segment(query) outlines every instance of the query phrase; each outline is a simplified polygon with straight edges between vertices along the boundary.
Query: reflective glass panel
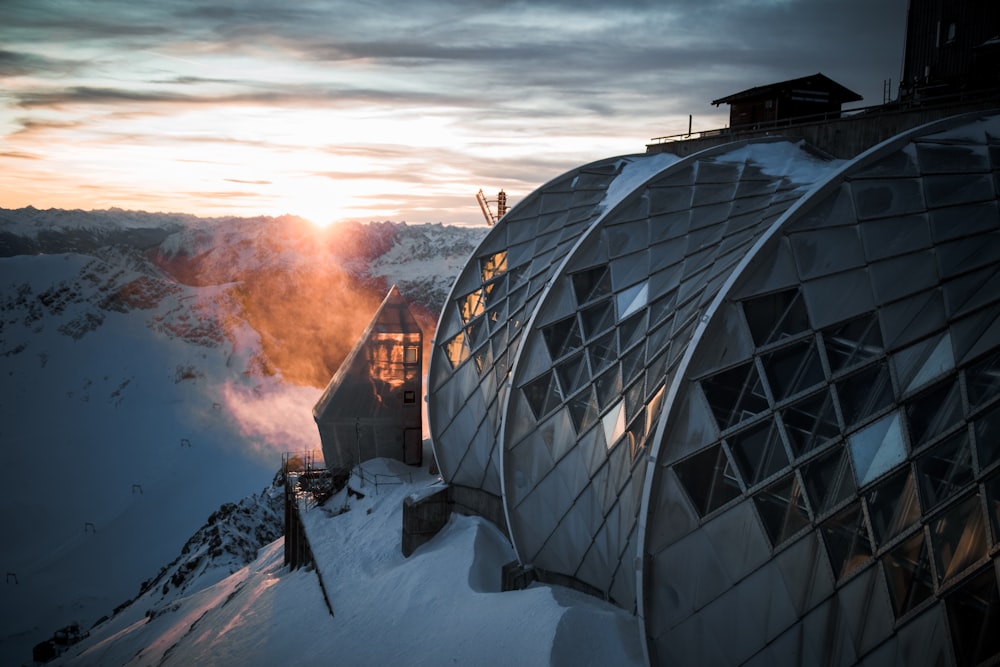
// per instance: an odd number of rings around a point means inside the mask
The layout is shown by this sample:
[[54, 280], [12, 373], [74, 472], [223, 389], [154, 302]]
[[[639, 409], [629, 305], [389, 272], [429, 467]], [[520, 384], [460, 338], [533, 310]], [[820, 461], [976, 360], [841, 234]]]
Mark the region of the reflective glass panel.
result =
[[480, 258], [480, 262], [482, 281], [485, 283], [507, 270], [507, 251], [501, 251], [488, 256]]
[[888, 478], [866, 494], [866, 498], [874, 536], [878, 544], [882, 545], [901, 533], [920, 518], [920, 508], [918, 504], [913, 477], [907, 469]]
[[590, 357], [591, 368], [593, 373], [598, 374], [618, 360], [618, 352], [616, 344], [616, 338], [614, 332], [610, 332], [588, 345], [587, 350]]
[[773, 483], [752, 497], [772, 545], [777, 546], [809, 524], [809, 517], [796, 476], [792, 474]]
[[470, 354], [470, 348], [464, 331], [460, 331], [455, 337], [445, 343], [444, 347], [446, 355], [453, 368], [457, 368], [460, 364], [468, 358]]
[[878, 320], [874, 313], [870, 313], [823, 330], [823, 338], [831, 370], [834, 373], [860, 362], [876, 358], [884, 352]]
[[797, 288], [752, 298], [743, 302], [743, 307], [755, 344], [759, 346], [771, 342], [808, 330], [810, 327], [805, 305]]
[[968, 432], [963, 430], [931, 448], [917, 459], [916, 466], [922, 503], [926, 512], [930, 512], [938, 505], [954, 495], [968, 488], [974, 477], [971, 452], [968, 441]]
[[848, 428], [861, 421], [870, 415], [890, 405], [893, 400], [893, 392], [888, 367], [884, 361], [868, 367], [837, 382], [836, 386], [845, 422]]
[[856, 487], [846, 451], [842, 448], [836, 448], [812, 461], [802, 468], [803, 481], [815, 512], [819, 514], [825, 513], [856, 492]]
[[556, 369], [563, 392], [568, 395], [572, 394], [579, 390], [584, 385], [582, 384], [590, 379], [586, 361], [584, 354], [580, 353], [559, 364]]
[[899, 422], [899, 412], [894, 412], [853, 434], [848, 440], [859, 487], [867, 484], [905, 460], [906, 451]]
[[623, 319], [645, 307], [648, 300], [648, 282], [643, 282], [625, 290], [617, 295], [617, 300], [619, 319]]
[[620, 371], [619, 367], [615, 365], [597, 379], [595, 383], [599, 405], [601, 410], [603, 410], [610, 406], [620, 395], [622, 387]]
[[575, 427], [578, 434], [582, 433], [596, 421], [598, 412], [598, 408], [596, 398], [593, 387], [589, 387], [572, 398], [568, 403], [569, 412]]
[[939, 384], [919, 396], [907, 401], [905, 408], [910, 431], [911, 446], [916, 448], [962, 421], [963, 416], [958, 379], [954, 377]]
[[741, 496], [741, 490], [727, 457], [721, 445], [716, 444], [676, 464], [673, 469], [700, 516], [704, 516], [732, 500]]
[[767, 409], [768, 403], [754, 363], [751, 361], [702, 380], [701, 385], [706, 397], [719, 424], [721, 431]]
[[780, 401], [796, 393], [824, 381], [824, 376], [822, 366], [812, 338], [764, 355], [761, 359], [776, 402]]
[[951, 579], [986, 555], [988, 551], [988, 539], [985, 518], [982, 511], [980, 495], [976, 493], [946, 510], [944, 514], [929, 524], [939, 581]]
[[932, 338], [922, 341], [900, 351], [893, 356], [893, 361], [895, 365], [901, 386], [905, 388], [903, 393], [908, 393], [917, 389], [933, 380], [942, 374], [954, 368], [954, 360], [950, 334], [946, 333], [942, 336]]
[[747, 486], [753, 486], [788, 466], [788, 459], [780, 439], [776, 425], [772, 419], [767, 419], [726, 438], [735, 461]]
[[860, 502], [855, 502], [822, 524], [821, 529], [834, 574], [837, 579], [846, 576], [863, 565], [871, 559], [872, 553], [871, 541], [864, 523]]
[[930, 566], [928, 550], [925, 545], [924, 532], [920, 531], [887, 553], [882, 560], [894, 611], [897, 618], [916, 606], [931, 595], [933, 591], [933, 583]]
[[784, 409], [780, 413], [794, 455], [798, 457], [822, 446], [839, 436], [840, 432], [832, 400], [828, 389], [797, 401]]

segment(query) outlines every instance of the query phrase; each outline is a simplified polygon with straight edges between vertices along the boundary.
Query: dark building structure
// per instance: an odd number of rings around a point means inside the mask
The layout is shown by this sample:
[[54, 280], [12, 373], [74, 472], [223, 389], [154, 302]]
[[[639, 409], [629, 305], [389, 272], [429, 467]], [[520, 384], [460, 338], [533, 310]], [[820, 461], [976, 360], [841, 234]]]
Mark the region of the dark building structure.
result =
[[842, 104], [862, 100], [861, 96], [818, 72], [813, 75], [752, 88], [712, 101], [712, 105], [730, 104], [730, 127], [768, 123], [799, 117], [820, 115], [826, 118], [839, 118]]
[[393, 286], [354, 348], [339, 368], [313, 410], [321, 438], [325, 463], [332, 470], [348, 468], [375, 457], [390, 457], [415, 465], [422, 464], [422, 422], [420, 398], [422, 394], [422, 331], [397, 287]]
[[900, 95], [901, 99], [942, 95], [997, 86], [1000, 82], [1000, 4], [993, 0], [910, 0], [907, 24], [906, 45]]

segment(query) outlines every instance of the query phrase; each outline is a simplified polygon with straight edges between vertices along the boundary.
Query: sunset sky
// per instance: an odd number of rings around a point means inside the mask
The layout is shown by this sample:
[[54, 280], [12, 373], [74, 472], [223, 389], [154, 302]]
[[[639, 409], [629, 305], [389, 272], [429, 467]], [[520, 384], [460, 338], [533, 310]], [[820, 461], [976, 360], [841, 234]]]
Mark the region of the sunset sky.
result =
[[882, 103], [884, 79], [892, 79], [893, 96], [901, 69], [907, 0], [540, 0], [524, 1], [397, 0], [365, 3], [336, 0], [156, 0], [1, 0], [0, 23], [0, 208], [119, 208], [215, 215], [297, 214], [320, 223], [341, 219], [483, 224], [474, 196], [480, 187], [491, 197], [504, 187], [512, 203], [570, 167], [607, 156], [644, 151], [651, 137], [684, 132], [692, 113], [694, 131], [725, 126], [729, 107], [712, 107], [709, 101], [754, 86], [821, 72], [865, 97], [861, 105]]

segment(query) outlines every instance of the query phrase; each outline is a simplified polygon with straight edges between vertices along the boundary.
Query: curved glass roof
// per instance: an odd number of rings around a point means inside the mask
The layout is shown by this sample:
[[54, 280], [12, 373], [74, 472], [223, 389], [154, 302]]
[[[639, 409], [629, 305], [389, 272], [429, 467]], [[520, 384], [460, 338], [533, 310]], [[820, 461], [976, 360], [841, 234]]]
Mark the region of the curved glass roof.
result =
[[701, 312], [757, 237], [819, 178], [833, 170], [833, 164], [791, 143], [783, 142], [729, 145], [690, 157], [655, 175], [588, 230], [538, 304], [514, 368], [503, 436], [504, 497], [512, 538], [521, 561], [576, 577], [631, 609], [634, 599], [635, 529], [645, 472], [646, 445], [658, 422], [666, 382], [688, 342]]
[[[928, 655], [975, 663], [1000, 651], [995, 631], [998, 596], [996, 566], [1000, 537], [1000, 212], [996, 207], [1000, 125], [996, 117], [907, 135], [862, 157], [792, 214], [739, 274], [698, 341], [658, 447], [644, 534], [643, 610], [652, 663], [780, 661], [792, 654], [820, 662], [834, 649], [843, 663], [896, 654], [905, 662], [926, 662]], [[708, 642], [703, 627], [740, 627], [736, 641]]]
[[756, 141], [719, 147], [669, 164], [615, 157], [571, 172], [542, 187], [492, 229], [457, 281], [442, 317], [430, 364], [429, 413], [436, 455], [447, 481], [501, 495], [512, 540], [521, 563], [574, 580], [640, 615], [652, 664], [774, 664], [795, 656], [802, 663], [980, 664], [1000, 658], [1000, 583], [1000, 114], [956, 117], [905, 133], [846, 163], [833, 163], [788, 140]]
[[669, 155], [647, 156], [637, 155], [605, 159], [572, 170], [539, 188], [507, 213], [487, 235], [457, 279], [441, 313], [429, 367], [428, 419], [433, 448], [444, 479], [450, 483], [482, 489], [497, 496], [501, 494], [497, 443], [510, 365], [519, 347], [522, 330], [540, 294], [566, 254], [582, 234], [621, 196], [627, 193], [628, 174], [662, 168], [678, 159]]

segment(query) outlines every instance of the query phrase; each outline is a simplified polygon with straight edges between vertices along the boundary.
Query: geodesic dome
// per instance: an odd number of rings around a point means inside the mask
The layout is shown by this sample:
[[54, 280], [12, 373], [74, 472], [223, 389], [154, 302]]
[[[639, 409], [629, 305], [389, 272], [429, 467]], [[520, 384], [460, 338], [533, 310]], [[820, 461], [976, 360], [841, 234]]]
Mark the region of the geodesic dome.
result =
[[[976, 115], [942, 121], [901, 135], [846, 163], [829, 161], [790, 141], [761, 141], [728, 145], [641, 171], [642, 157], [607, 172], [614, 201], [576, 210], [575, 239], [545, 267], [543, 284], [517, 318], [516, 346], [508, 348], [468, 334], [465, 356], [452, 354], [455, 337], [439, 336], [430, 365], [448, 363], [428, 397], [436, 456], [462, 466], [441, 465], [447, 482], [469, 484], [457, 469], [497, 475], [511, 539], [522, 563], [572, 579], [639, 614], [653, 664], [748, 663], [888, 664], [920, 662], [975, 664], [999, 654], [997, 565], [1000, 542], [1000, 215], [997, 208], [1000, 117]], [[447, 307], [457, 309], [477, 289], [486, 327], [494, 304], [482, 260], [505, 252], [501, 238], [537, 238], [543, 217], [513, 208], [474, 255], [467, 273], [485, 278], [479, 288], [461, 276]], [[482, 415], [492, 399], [493, 417], [462, 421], [469, 404]], [[502, 371], [476, 360], [506, 355]], [[565, 202], [574, 201], [570, 174], [562, 182]], [[447, 383], [461, 374], [464, 393], [449, 391]]]

